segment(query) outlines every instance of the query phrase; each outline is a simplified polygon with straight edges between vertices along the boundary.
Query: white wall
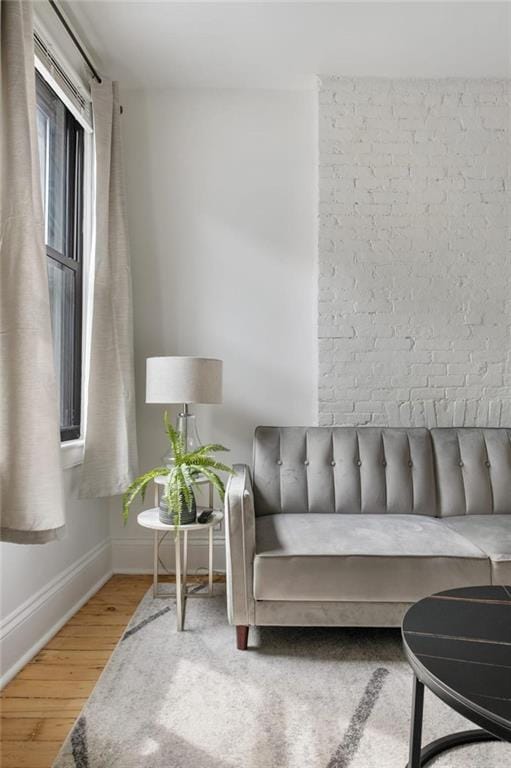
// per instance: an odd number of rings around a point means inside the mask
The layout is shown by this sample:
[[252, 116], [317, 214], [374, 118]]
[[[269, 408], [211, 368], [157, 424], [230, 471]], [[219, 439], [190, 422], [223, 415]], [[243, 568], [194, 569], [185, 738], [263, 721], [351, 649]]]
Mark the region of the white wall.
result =
[[1, 576], [0, 597], [2, 620], [0, 630], [1, 684], [5, 684], [45, 643], [70, 616], [111, 574], [111, 558], [107, 500], [78, 501], [77, 497], [78, 467], [64, 471], [66, 501], [66, 533], [64, 539], [42, 545], [21, 545], [0, 543]]
[[320, 287], [319, 320], [320, 352], [319, 407], [322, 424], [379, 424], [425, 426], [509, 426], [511, 422], [511, 266], [509, 244], [511, 161], [511, 109], [509, 80], [408, 80], [325, 78], [320, 91]]
[[[250, 462], [253, 430], [257, 424], [308, 424], [314, 422], [316, 378], [314, 267], [316, 254], [315, 225], [316, 171], [315, 94], [311, 92], [196, 90], [125, 92], [123, 117], [130, 232], [133, 268], [140, 463], [143, 470], [157, 463], [165, 448], [161, 424], [162, 407], [144, 405], [145, 358], [150, 355], [183, 354], [218, 357], [224, 360], [224, 405], [197, 408], [202, 440], [216, 439], [231, 448], [230, 462]], [[134, 519], [123, 529], [117, 501], [111, 511], [114, 570], [150, 568], [151, 544]]]

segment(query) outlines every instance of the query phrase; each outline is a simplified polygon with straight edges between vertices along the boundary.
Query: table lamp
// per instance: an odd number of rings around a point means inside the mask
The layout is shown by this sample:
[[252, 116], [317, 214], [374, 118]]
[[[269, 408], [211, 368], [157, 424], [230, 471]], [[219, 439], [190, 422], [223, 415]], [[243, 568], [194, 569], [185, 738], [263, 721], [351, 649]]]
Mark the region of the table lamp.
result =
[[186, 452], [195, 451], [201, 444], [197, 430], [195, 414], [189, 411], [189, 404], [222, 404], [222, 374], [223, 362], [217, 359], [183, 356], [147, 357], [146, 366], [146, 403], [161, 404], [182, 404], [182, 411], [178, 414], [176, 428], [181, 435]]

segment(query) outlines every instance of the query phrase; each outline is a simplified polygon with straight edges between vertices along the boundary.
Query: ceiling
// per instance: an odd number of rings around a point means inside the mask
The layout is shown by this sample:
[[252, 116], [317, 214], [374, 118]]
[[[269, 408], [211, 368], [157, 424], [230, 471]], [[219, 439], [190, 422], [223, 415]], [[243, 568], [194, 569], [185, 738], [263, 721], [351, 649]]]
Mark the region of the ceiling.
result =
[[106, 76], [119, 80], [125, 88], [195, 87], [297, 89], [310, 87], [316, 74], [332, 74], [348, 76], [430, 77], [511, 77], [511, 4], [487, 2], [307, 2], [204, 2], [94, 1], [68, 0], [64, 7]]

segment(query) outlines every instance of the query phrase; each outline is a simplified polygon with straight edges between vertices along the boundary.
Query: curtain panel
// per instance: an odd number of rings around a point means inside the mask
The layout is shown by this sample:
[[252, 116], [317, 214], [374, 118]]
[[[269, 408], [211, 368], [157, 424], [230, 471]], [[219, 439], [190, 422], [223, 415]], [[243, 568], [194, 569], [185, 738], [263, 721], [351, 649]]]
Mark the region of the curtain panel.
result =
[[64, 506], [60, 452], [60, 424], [52, 341], [47, 263], [44, 241], [37, 141], [32, 5], [21, 0], [7, 0], [0, 3], [1, 90], [0, 115], [0, 451], [0, 490], [1, 540], [19, 543], [42, 543], [60, 537], [64, 529]]
[[122, 493], [137, 474], [137, 455], [133, 345], [133, 318], [131, 276], [120, 133], [120, 107], [117, 85], [105, 79], [100, 83], [95, 82], [91, 85], [96, 159], [96, 177], [94, 283], [89, 372], [88, 376], [84, 458], [80, 487], [80, 497], [105, 497]]

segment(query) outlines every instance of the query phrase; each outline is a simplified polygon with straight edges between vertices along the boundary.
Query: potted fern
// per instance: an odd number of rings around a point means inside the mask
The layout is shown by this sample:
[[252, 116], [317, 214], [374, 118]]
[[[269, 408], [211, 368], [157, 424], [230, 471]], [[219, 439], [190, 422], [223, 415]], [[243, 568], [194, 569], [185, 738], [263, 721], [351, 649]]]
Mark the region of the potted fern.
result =
[[172, 460], [169, 466], [160, 466], [152, 469], [136, 478], [127, 489], [123, 496], [123, 518], [127, 521], [131, 504], [139, 494], [143, 500], [148, 484], [159, 476], [167, 477], [160, 503], [159, 517], [161, 522], [178, 526], [195, 522], [197, 508], [194, 490], [200, 477], [210, 481], [223, 501], [225, 490], [224, 482], [217, 472], [233, 473], [231, 467], [216, 460], [213, 454], [220, 451], [225, 451], [229, 449], [217, 444], [207, 444], [192, 452], [185, 452], [183, 438], [168, 421], [167, 412], [164, 416], [165, 429], [172, 451]]

